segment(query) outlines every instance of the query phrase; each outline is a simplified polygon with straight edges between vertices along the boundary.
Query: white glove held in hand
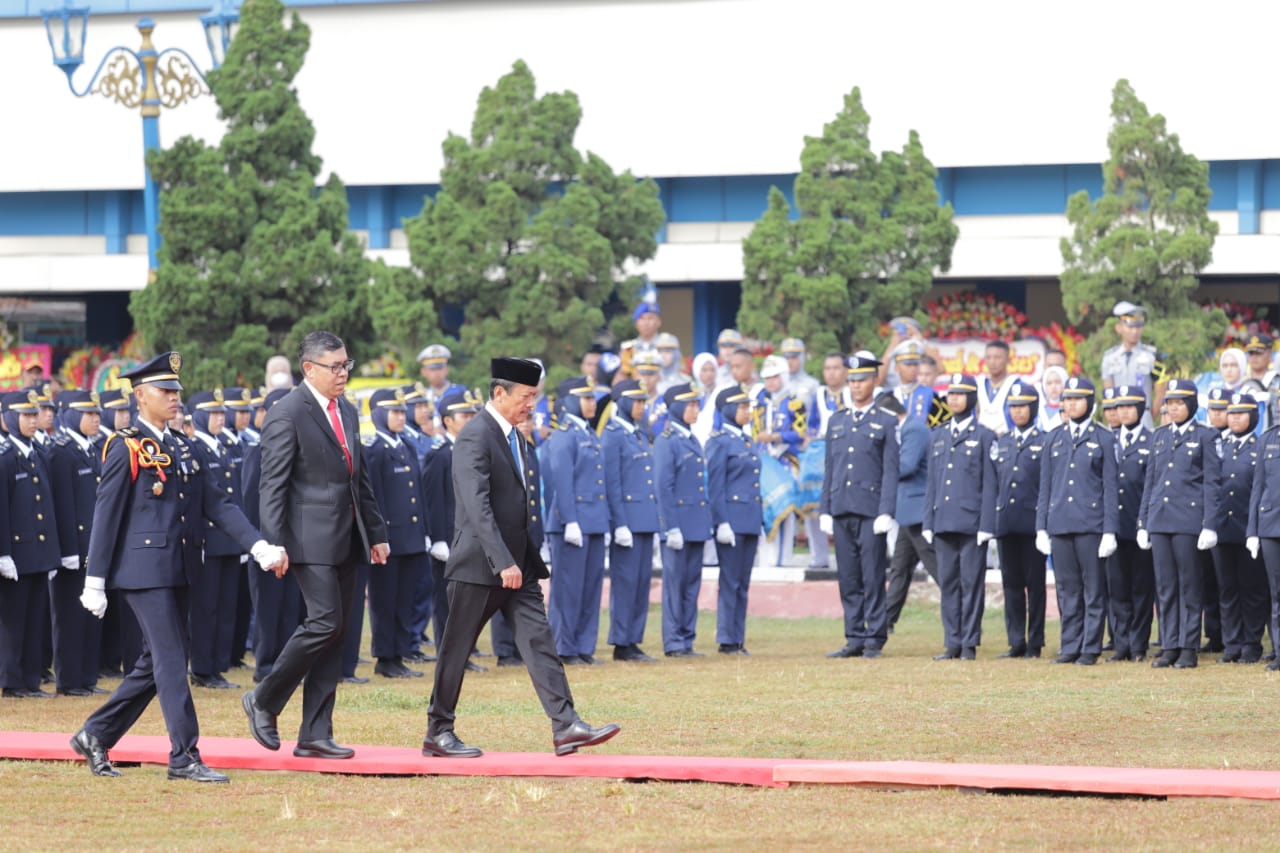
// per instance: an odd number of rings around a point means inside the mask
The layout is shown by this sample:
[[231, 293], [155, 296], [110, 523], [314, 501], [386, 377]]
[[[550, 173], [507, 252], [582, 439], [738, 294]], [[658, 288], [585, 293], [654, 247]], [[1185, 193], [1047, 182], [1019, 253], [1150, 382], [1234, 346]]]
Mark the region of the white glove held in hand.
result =
[[985, 546], [993, 537], [992, 533], [984, 531], [978, 531], [976, 538], [976, 542], [978, 546]]
[[1101, 538], [1098, 553], [1099, 559], [1105, 559], [1114, 554], [1117, 548], [1117, 542], [1114, 534], [1104, 534]]
[[432, 557], [440, 561], [444, 562], [448, 560], [450, 552], [448, 544], [443, 541], [438, 541], [431, 544], [430, 553]]
[[1036, 532], [1035, 547], [1038, 552], [1045, 556], [1050, 556], [1051, 552], [1051, 541], [1047, 531], [1041, 530]]
[[78, 556], [69, 556], [67, 557], [62, 557], [60, 563], [62, 569], [73, 571], [80, 569], [80, 562]]
[[1151, 544], [1148, 530], [1143, 529], [1137, 530], [1136, 538], [1136, 542], [1140, 549], [1145, 550], [1151, 550]]
[[99, 619], [103, 618], [108, 606], [104, 578], [86, 577], [85, 586], [80, 597], [80, 601], [83, 607]]
[[1202, 529], [1199, 535], [1197, 543], [1197, 549], [1202, 551], [1212, 549], [1218, 542], [1218, 538], [1215, 531], [1208, 529]]
[[575, 547], [581, 547], [583, 543], [583, 539], [581, 529], [577, 522], [570, 522], [565, 527], [563, 536], [565, 543]]
[[716, 535], [716, 541], [720, 544], [732, 547], [736, 545], [736, 538], [730, 526], [727, 522], [722, 522], [717, 526]]
[[265, 540], [259, 540], [251, 547], [251, 555], [263, 570], [269, 570], [281, 562], [282, 548], [268, 544]]
[[682, 532], [679, 528], [673, 528], [667, 532], [666, 544], [670, 549], [678, 551], [683, 549], [685, 544]]
[[929, 544], [932, 545], [934, 540], [934, 534], [932, 530], [926, 529], [922, 529], [921, 534], [922, 538]]
[[820, 531], [826, 535], [833, 535], [834, 529], [834, 522], [833, 517], [829, 514], [821, 514], [819, 518], [819, 523]]
[[16, 581], [18, 577], [16, 566], [11, 556], [0, 556], [0, 577], [9, 580]]
[[1260, 538], [1255, 536], [1247, 538], [1246, 543], [1246, 548], [1249, 552], [1252, 558], [1257, 559], [1260, 548]]
[[893, 518], [887, 514], [881, 514], [874, 519], [873, 526], [873, 533], [878, 535], [881, 534], [886, 534], [891, 530], [893, 523]]
[[628, 548], [633, 547], [633, 534], [626, 525], [615, 528], [614, 535], [614, 541], [619, 547]]

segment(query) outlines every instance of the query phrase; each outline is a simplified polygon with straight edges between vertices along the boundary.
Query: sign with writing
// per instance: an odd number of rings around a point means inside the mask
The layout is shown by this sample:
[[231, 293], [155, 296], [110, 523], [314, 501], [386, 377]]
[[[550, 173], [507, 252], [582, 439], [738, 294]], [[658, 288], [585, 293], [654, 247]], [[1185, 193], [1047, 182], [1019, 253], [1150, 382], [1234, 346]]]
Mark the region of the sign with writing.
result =
[[51, 347], [47, 344], [27, 344], [0, 351], [0, 391], [20, 390], [27, 385], [22, 372], [29, 366], [38, 365], [42, 368], [42, 377], [47, 379], [51, 375], [52, 357]]
[[[986, 373], [985, 356], [987, 341], [980, 339], [955, 341], [951, 340], [944, 341], [930, 339], [925, 342], [926, 352], [933, 356], [937, 362], [939, 377], [947, 374], [962, 373], [977, 376]], [[1044, 359], [1047, 349], [1044, 343], [1037, 339], [1010, 341], [1009, 365], [1007, 369], [1009, 374], [1026, 378], [1038, 383], [1044, 369]]]
[[113, 358], [102, 361], [95, 370], [90, 380], [89, 389], [99, 392], [116, 388], [121, 384], [120, 375], [131, 370], [139, 364], [139, 360], [128, 358]]

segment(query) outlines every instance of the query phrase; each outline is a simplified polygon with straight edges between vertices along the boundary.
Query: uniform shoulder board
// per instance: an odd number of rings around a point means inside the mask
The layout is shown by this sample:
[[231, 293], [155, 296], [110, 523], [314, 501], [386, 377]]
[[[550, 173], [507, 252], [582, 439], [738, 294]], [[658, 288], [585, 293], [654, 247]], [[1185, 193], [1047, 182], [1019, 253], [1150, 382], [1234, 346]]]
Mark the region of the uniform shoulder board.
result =
[[668, 438], [673, 437], [676, 433], [672, 426], [668, 425], [660, 435]]
[[60, 446], [64, 446], [70, 444], [72, 441], [70, 435], [65, 432], [59, 432], [53, 439], [54, 443]]
[[362, 445], [366, 447], [372, 447], [376, 443], [377, 437], [376, 435], [371, 436], [367, 435], [361, 435], [359, 440]]
[[708, 438], [713, 438], [721, 436], [726, 434], [725, 430], [716, 429], [709, 434]]
[[116, 433], [119, 437], [128, 438], [136, 438], [140, 433], [139, 428], [132, 426], [127, 426], [116, 431]]
[[15, 451], [15, 446], [7, 437], [0, 436], [0, 456], [2, 456]]

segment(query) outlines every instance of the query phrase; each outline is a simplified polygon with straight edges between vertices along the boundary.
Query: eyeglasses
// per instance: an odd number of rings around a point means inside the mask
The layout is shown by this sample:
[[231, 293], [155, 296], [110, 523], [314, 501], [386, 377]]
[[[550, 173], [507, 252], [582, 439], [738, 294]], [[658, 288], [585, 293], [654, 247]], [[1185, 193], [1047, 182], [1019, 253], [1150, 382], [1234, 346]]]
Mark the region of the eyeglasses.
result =
[[317, 361], [310, 361], [314, 365], [328, 369], [335, 377], [344, 372], [349, 373], [354, 369], [355, 362], [352, 358], [336, 364], [328, 364]]

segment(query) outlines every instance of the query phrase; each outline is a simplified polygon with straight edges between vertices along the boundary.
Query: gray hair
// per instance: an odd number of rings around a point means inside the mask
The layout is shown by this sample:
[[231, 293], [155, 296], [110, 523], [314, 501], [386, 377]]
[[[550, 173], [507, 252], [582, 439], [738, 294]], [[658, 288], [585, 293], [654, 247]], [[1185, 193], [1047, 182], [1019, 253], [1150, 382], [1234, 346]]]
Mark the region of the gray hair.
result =
[[336, 335], [330, 332], [321, 330], [308, 333], [301, 341], [299, 359], [300, 363], [308, 361], [315, 362], [329, 353], [345, 348], [343, 341]]

